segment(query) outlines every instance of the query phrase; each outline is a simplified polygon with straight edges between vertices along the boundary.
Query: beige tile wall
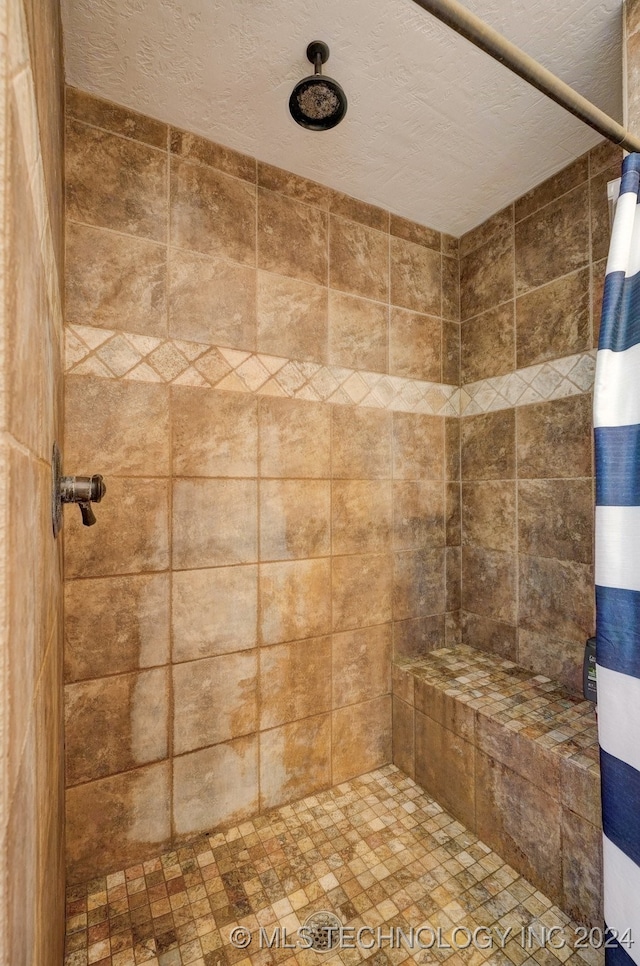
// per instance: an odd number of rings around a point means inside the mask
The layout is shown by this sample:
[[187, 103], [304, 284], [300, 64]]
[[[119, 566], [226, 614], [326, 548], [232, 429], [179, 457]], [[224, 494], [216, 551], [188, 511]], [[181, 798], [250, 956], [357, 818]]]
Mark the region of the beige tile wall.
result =
[[108, 489], [94, 529], [81, 528], [79, 514], [67, 513], [66, 567], [67, 795], [69, 876], [78, 880], [152, 854], [173, 841], [311, 793], [391, 760], [390, 662], [392, 653], [418, 653], [459, 633], [459, 549], [446, 550], [445, 456], [454, 457], [456, 421], [433, 415], [262, 395], [170, 383], [173, 348], [196, 343], [457, 386], [459, 375], [458, 258], [455, 240], [313, 183], [70, 89], [67, 93], [67, 322], [99, 333], [106, 329], [161, 339], [163, 381], [148, 368], [136, 380], [115, 344], [107, 371], [90, 361], [66, 379], [66, 463], [79, 473], [104, 472]]
[[[593, 562], [593, 498], [591, 396], [590, 392], [461, 418], [462, 458], [461, 515], [463, 637], [466, 643], [491, 650], [580, 691], [583, 644], [594, 631]], [[597, 345], [602, 288], [609, 240], [609, 216], [605, 184], [619, 176], [621, 151], [605, 142], [460, 239], [461, 305], [461, 384], [511, 373], [518, 369], [585, 352]]]
[[1, 406], [0, 469], [1, 545], [0, 568], [0, 743], [0, 872], [0, 963], [24, 966], [60, 966], [63, 954], [64, 912], [63, 750], [62, 709], [62, 590], [61, 541], [54, 541], [51, 519], [51, 455], [54, 438], [61, 439], [62, 323], [60, 280], [63, 272], [62, 229], [62, 131], [61, 38], [57, 2], [28, 3], [12, 0], [0, 6], [0, 63], [2, 106], [0, 110], [0, 259], [0, 390]]

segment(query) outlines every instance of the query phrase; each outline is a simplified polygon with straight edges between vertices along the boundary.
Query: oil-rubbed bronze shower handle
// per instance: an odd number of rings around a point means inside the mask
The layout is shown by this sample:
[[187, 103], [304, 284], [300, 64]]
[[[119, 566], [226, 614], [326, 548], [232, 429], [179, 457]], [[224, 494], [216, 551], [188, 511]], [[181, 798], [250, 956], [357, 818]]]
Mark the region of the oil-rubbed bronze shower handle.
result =
[[77, 503], [80, 507], [84, 526], [93, 526], [96, 522], [96, 518], [91, 507], [92, 502], [99, 503], [106, 492], [106, 488], [102, 475], [96, 474], [90, 477], [60, 477], [60, 498], [62, 503]]

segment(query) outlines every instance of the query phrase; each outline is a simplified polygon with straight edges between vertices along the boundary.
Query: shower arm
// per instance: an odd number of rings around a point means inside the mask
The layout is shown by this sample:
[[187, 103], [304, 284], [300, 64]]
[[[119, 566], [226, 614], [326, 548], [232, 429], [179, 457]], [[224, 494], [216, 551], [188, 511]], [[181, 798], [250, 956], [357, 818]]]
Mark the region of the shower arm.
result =
[[551, 99], [612, 142], [631, 152], [640, 152], [640, 138], [636, 137], [543, 66], [471, 12], [456, 0], [412, 0], [419, 6], [453, 29]]

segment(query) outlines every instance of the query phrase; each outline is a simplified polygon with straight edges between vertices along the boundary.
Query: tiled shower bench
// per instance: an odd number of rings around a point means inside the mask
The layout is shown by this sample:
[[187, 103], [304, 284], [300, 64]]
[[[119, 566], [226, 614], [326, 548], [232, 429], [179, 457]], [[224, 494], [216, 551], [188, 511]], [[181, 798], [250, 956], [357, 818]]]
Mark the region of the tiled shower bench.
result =
[[466, 646], [438, 649], [419, 659], [396, 659], [393, 668], [393, 760], [443, 806], [578, 921], [596, 925], [601, 922], [601, 818], [597, 731], [594, 707], [559, 684], [491, 654]]

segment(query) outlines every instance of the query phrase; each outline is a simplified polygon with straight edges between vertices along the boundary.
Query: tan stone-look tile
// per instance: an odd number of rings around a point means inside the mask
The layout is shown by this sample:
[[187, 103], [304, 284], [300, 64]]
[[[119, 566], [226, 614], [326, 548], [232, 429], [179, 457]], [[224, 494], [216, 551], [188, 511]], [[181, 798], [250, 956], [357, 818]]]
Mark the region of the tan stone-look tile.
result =
[[520, 368], [588, 350], [590, 346], [590, 271], [588, 267], [573, 274], [554, 281], [516, 300], [517, 367]]
[[325, 556], [331, 552], [331, 486], [329, 480], [263, 480], [260, 484], [260, 559], [264, 561]]
[[170, 179], [170, 210], [171, 244], [176, 247], [234, 260], [249, 265], [255, 265], [256, 228], [256, 187], [209, 167], [180, 160], [172, 156]]
[[393, 620], [404, 620], [409, 618], [422, 617], [445, 612], [445, 552], [443, 548], [395, 552], [394, 557], [393, 590]]
[[167, 149], [168, 128], [166, 124], [68, 85], [65, 90], [65, 111], [68, 117], [144, 143], [165, 150]]
[[172, 542], [172, 561], [174, 569], [196, 569], [206, 567], [255, 562], [257, 558], [257, 483], [249, 480], [201, 479], [175, 479], [173, 483]]
[[191, 661], [201, 658], [250, 649], [257, 645], [257, 614], [258, 568], [254, 565], [246, 565], [174, 572], [172, 576], [172, 624], [173, 640], [172, 655], [173, 661]]
[[[574, 761], [564, 757], [560, 763], [560, 799], [563, 805], [596, 827], [602, 827], [602, 812], [600, 774], [598, 769], [594, 771], [581, 767]], [[593, 713], [595, 721], [595, 707]]]
[[172, 154], [186, 160], [198, 162], [217, 169], [224, 173], [255, 184], [257, 164], [255, 158], [245, 155], [192, 133], [186, 132], [172, 127], [170, 131], [170, 150]]
[[517, 627], [512, 624], [508, 624], [475, 614], [463, 611], [461, 616], [462, 630], [462, 639], [465, 644], [472, 646], [507, 659], [515, 661], [517, 656]]
[[259, 449], [260, 471], [262, 477], [321, 478], [330, 476], [330, 449], [332, 412], [340, 408], [299, 400], [260, 398], [259, 403]]
[[259, 352], [269, 353], [299, 360], [319, 361], [324, 363], [328, 362], [328, 303], [326, 287], [261, 271], [258, 275], [257, 300], [257, 347]]
[[391, 718], [391, 696], [387, 695], [334, 711], [332, 715], [332, 779], [334, 784], [338, 784], [356, 775], [363, 774], [390, 761], [392, 753]]
[[[391, 669], [392, 629], [390, 624], [333, 634], [332, 639], [332, 703], [333, 709], [354, 704], [389, 693], [391, 689]], [[321, 667], [318, 673], [323, 673]]]
[[328, 218], [326, 212], [264, 188], [258, 188], [258, 224], [257, 261], [258, 267], [267, 271], [326, 286], [328, 269], [327, 246]]
[[332, 706], [331, 689], [331, 675], [327, 672], [331, 665], [331, 637], [320, 638], [260, 648], [260, 700], [259, 727], [262, 731], [317, 714], [330, 711]]
[[508, 231], [494, 236], [481, 247], [460, 258], [460, 316], [463, 321], [475, 316], [514, 297], [514, 246], [512, 228]]
[[454, 417], [447, 417], [445, 420], [445, 478], [451, 481], [460, 479], [460, 449], [461, 427], [461, 419]]
[[591, 825], [568, 809], [562, 809], [562, 909], [571, 917], [595, 927], [599, 927], [603, 920], [602, 843], [602, 834], [600, 829]]
[[392, 307], [390, 314], [389, 347], [389, 371], [392, 375], [436, 382], [442, 382], [442, 323], [440, 319], [406, 310]]
[[416, 677], [415, 682], [414, 703], [416, 710], [429, 719], [424, 725], [426, 729], [426, 741], [430, 741], [429, 726], [431, 720], [442, 728], [474, 746], [477, 744], [476, 735], [476, 712], [471, 706], [457, 699], [455, 695], [446, 693], [426, 678]]
[[591, 261], [596, 261], [607, 257], [609, 250], [611, 230], [609, 202], [607, 195], [607, 183], [621, 177], [621, 164], [619, 161], [592, 177], [589, 184], [590, 194], [591, 242]]
[[522, 480], [518, 485], [518, 514], [519, 552], [527, 554], [590, 563], [593, 556], [593, 532], [594, 500], [592, 480], [554, 480]]
[[198, 253], [171, 249], [169, 263], [169, 333], [173, 338], [254, 351], [257, 346], [256, 301], [256, 275], [253, 268]]
[[178, 836], [192, 835], [206, 831], [220, 825], [238, 822], [255, 814], [258, 808], [258, 735], [250, 735], [174, 758], [173, 766], [173, 810], [175, 831]]
[[443, 417], [393, 412], [393, 479], [435, 480], [444, 478], [444, 421]]
[[400, 665], [395, 662], [392, 666], [392, 693], [394, 697], [398, 697], [408, 705], [414, 708], [415, 700], [415, 688], [416, 676], [411, 665]]
[[106, 480], [108, 494], [96, 509], [100, 534], [98, 541], [93, 530], [82, 525], [80, 513], [76, 507], [70, 505], [65, 512], [65, 574], [67, 578], [110, 575], [165, 570], [169, 564], [169, 491], [168, 482], [160, 479], [128, 478], [111, 477]]
[[623, 158], [623, 149], [618, 145], [614, 144], [607, 139], [605, 139], [589, 151], [590, 176], [592, 177], [604, 169], [616, 163], [620, 169]]
[[607, 259], [603, 259], [592, 264], [591, 297], [592, 337], [592, 348], [598, 348], [602, 309]]
[[511, 409], [468, 417], [464, 417], [461, 422], [462, 479], [467, 480], [500, 479], [510, 479], [515, 477], [515, 411]]
[[461, 327], [461, 385], [512, 372], [515, 368], [515, 321], [514, 302], [510, 301], [463, 323]]
[[594, 631], [594, 605], [593, 568], [587, 564], [531, 556], [519, 555], [519, 626], [530, 630], [549, 633], [555, 637], [571, 642], [584, 642]]
[[169, 845], [171, 833], [169, 802], [170, 794], [170, 768], [168, 762], [162, 762], [71, 788], [66, 793], [67, 865], [67, 881], [71, 884], [84, 881], [94, 876], [96, 869], [110, 872], [150, 858]]
[[478, 548], [471, 546], [463, 546], [462, 608], [503, 623], [516, 624], [516, 587], [517, 579], [515, 554]]
[[336, 215], [378, 230], [385, 233], [389, 232], [390, 215], [386, 210], [331, 189], [330, 196], [330, 210], [332, 215]]
[[172, 431], [172, 449], [173, 473], [178, 476], [243, 477], [255, 477], [257, 473], [257, 400], [249, 395], [197, 388], [172, 386], [170, 392]]
[[257, 730], [257, 690], [258, 674], [257, 649], [248, 651], [222, 655], [174, 665], [172, 669], [173, 685], [173, 754], [177, 755], [253, 733]]
[[414, 729], [414, 709], [394, 695], [392, 703], [392, 762], [411, 778], [415, 778]]
[[[65, 381], [65, 471], [86, 476], [99, 472], [107, 478], [111, 476], [166, 476], [169, 472], [169, 391], [167, 386], [140, 382], [110, 380], [69, 374]], [[111, 499], [105, 496], [105, 506]]]
[[561, 169], [558, 173], [547, 179], [519, 198], [515, 203], [515, 221], [519, 222], [536, 211], [585, 182], [589, 176], [589, 153], [581, 155], [577, 160]]
[[56, 328], [60, 323], [52, 317], [47, 299], [47, 272], [40, 255], [40, 235], [39, 220], [32, 204], [29, 183], [29, 170], [23, 148], [18, 109], [12, 96], [8, 101], [7, 138], [11, 146], [7, 171], [6, 220], [6, 310], [5, 356], [7, 360], [5, 380], [5, 414], [2, 425], [19, 442], [48, 462], [51, 456], [53, 409], [56, 387], [54, 383], [61, 359]]
[[390, 244], [390, 304], [421, 313], [440, 317], [442, 312], [442, 272], [441, 257], [439, 253], [401, 238], [392, 237]]
[[165, 758], [168, 747], [168, 673], [163, 667], [129, 674], [115, 675], [97, 680], [68, 684], [65, 689], [65, 744], [66, 778], [68, 786], [91, 781]]
[[516, 504], [516, 483], [507, 481], [462, 483], [462, 525], [463, 529], [462, 542], [466, 545], [471, 545], [489, 550], [514, 552], [516, 548], [517, 525]]
[[[559, 633], [548, 627], [541, 631], [531, 630], [524, 626], [519, 626], [517, 637], [517, 661], [521, 666], [560, 682], [563, 686], [577, 694], [581, 694], [583, 686], [582, 669], [584, 654], [584, 643], [588, 633], [580, 640], [569, 641], [560, 639]], [[522, 592], [522, 596], [526, 597], [526, 587]]]
[[460, 248], [460, 239], [442, 232], [441, 237], [441, 248], [443, 255], [454, 256], [458, 256]]
[[462, 552], [460, 547], [447, 547], [445, 554], [445, 579], [446, 587], [445, 608], [447, 612], [456, 612], [460, 610], [461, 604], [461, 579], [462, 573], [461, 569], [462, 557]]
[[584, 183], [516, 224], [515, 235], [516, 293], [521, 295], [533, 288], [544, 284], [560, 276], [568, 274], [589, 263], [589, 200], [588, 183]]
[[446, 512], [445, 517], [446, 539], [445, 541], [447, 546], [459, 546], [461, 543], [461, 490], [459, 482], [446, 484]]
[[443, 646], [445, 638], [445, 624], [444, 615], [440, 614], [421, 618], [417, 618], [401, 621], [394, 621], [393, 625], [394, 657], [399, 658], [405, 657], [410, 658], [423, 657], [432, 650]]
[[388, 305], [330, 290], [329, 295], [329, 344], [328, 357], [330, 363], [369, 371], [388, 372], [388, 346], [389, 310]]
[[539, 786], [548, 795], [556, 801], [560, 801], [560, 765], [562, 760], [555, 750], [547, 748], [529, 737], [511, 729], [490, 714], [485, 714], [481, 707], [476, 714], [475, 741], [477, 748], [486, 756], [499, 762], [533, 784]]
[[370, 554], [366, 555], [333, 556], [331, 572], [333, 631], [340, 631], [381, 624], [390, 620], [392, 615], [392, 582], [391, 557], [387, 554]]
[[452, 258], [443, 256], [442, 261], [442, 314], [443, 318], [456, 322], [460, 322], [460, 265], [458, 257]]
[[68, 221], [66, 231], [65, 319], [67, 323], [98, 326], [160, 337], [167, 336], [166, 246], [133, 236], [121, 234]]
[[275, 166], [258, 161], [258, 182], [259, 186], [290, 197], [296, 200], [328, 211], [330, 205], [332, 190], [325, 186], [307, 179]]
[[167, 574], [158, 574], [69, 581], [65, 583], [65, 680], [70, 682], [166, 664], [169, 657], [169, 582]]
[[443, 546], [445, 542], [444, 528], [445, 524], [444, 490], [441, 482], [415, 481], [395, 481], [393, 485], [393, 550], [408, 550], [429, 547]]
[[514, 220], [514, 205], [510, 204], [493, 215], [480, 224], [463, 235], [459, 240], [459, 253], [461, 257], [468, 254], [485, 245], [497, 235], [503, 235], [513, 230]]
[[[640, 63], [640, 31], [636, 31], [627, 37], [626, 50], [627, 75], [632, 82], [627, 84], [627, 122], [632, 130], [636, 129], [640, 115], [640, 91], [637, 90], [637, 86], [635, 79], [638, 74], [638, 67]], [[633, 11], [634, 4], [632, 4], [632, 15], [635, 20], [635, 15]]]
[[445, 614], [445, 629], [444, 634], [445, 646], [450, 647], [456, 647], [463, 643], [462, 636], [462, 612], [458, 611]]
[[519, 478], [589, 477], [592, 473], [592, 401], [590, 393], [517, 408], [516, 444]]
[[329, 241], [330, 250], [329, 269], [329, 285], [333, 289], [386, 303], [389, 293], [389, 235], [331, 214]]
[[454, 733], [444, 728], [434, 720], [416, 710], [415, 715], [415, 767], [416, 781], [448, 810], [471, 830], [475, 830], [475, 774], [473, 745]]
[[442, 383], [458, 386], [461, 384], [461, 327], [459, 323], [444, 320], [442, 324]]
[[331, 489], [331, 544], [333, 554], [366, 553], [384, 552], [390, 549], [392, 525], [392, 490], [390, 481], [346, 480], [348, 481], [333, 481]]
[[259, 575], [259, 631], [261, 644], [270, 644], [322, 636], [331, 630], [330, 563], [328, 559], [315, 559], [261, 564]]
[[316, 792], [331, 785], [331, 715], [323, 714], [286, 724], [260, 734], [260, 809], [271, 808]]
[[391, 213], [389, 230], [391, 235], [404, 239], [413, 243], [420, 244], [427, 248], [437, 251], [441, 251], [442, 239], [441, 233], [424, 225], [415, 222]]
[[166, 241], [167, 218], [166, 205], [167, 154], [156, 149], [69, 119], [66, 126], [66, 163], [65, 170], [67, 215], [72, 220], [136, 235], [162, 242]]
[[333, 477], [345, 479], [389, 479], [391, 475], [391, 438], [392, 414], [386, 411], [364, 408], [333, 406], [332, 411], [332, 447], [331, 460]]
[[516, 863], [529, 880], [553, 900], [559, 901], [561, 894], [561, 868], [557, 858], [561, 853], [561, 838], [560, 834], [561, 810], [559, 803], [548, 795], [545, 790], [527, 781], [509, 769], [478, 751], [476, 755], [476, 822], [477, 834], [509, 863]]

